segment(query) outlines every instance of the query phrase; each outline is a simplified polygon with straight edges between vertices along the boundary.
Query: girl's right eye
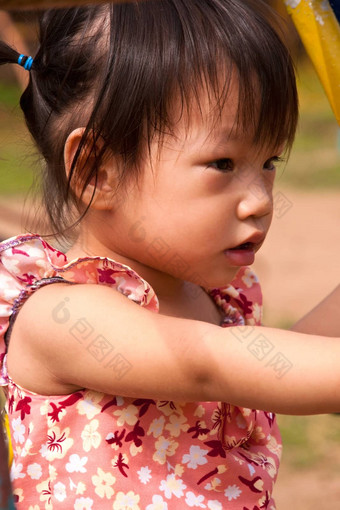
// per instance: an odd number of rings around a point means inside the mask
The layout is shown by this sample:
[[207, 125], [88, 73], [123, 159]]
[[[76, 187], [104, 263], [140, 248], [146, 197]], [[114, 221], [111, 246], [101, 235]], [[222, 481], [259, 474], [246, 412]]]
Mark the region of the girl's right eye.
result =
[[210, 163], [209, 166], [223, 172], [229, 172], [233, 170], [234, 169], [234, 165], [233, 161], [229, 158], [222, 158], [224, 159], [219, 159], [215, 161]]

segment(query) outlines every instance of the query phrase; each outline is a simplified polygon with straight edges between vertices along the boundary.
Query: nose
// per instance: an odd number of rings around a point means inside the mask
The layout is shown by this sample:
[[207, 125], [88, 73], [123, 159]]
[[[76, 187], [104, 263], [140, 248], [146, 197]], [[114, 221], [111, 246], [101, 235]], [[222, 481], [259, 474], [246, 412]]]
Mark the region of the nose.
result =
[[239, 219], [243, 220], [249, 217], [261, 218], [267, 216], [271, 217], [273, 210], [272, 184], [262, 177], [258, 177], [257, 179], [249, 183], [244, 184], [244, 187], [241, 198], [238, 204], [237, 213]]

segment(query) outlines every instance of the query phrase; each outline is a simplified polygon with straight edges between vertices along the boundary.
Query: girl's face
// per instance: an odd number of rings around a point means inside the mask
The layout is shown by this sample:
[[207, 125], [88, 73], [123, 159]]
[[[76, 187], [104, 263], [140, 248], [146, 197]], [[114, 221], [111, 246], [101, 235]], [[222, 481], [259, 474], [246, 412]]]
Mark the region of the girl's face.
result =
[[151, 155], [143, 165], [138, 184], [131, 182], [116, 200], [116, 206], [104, 214], [98, 222], [91, 222], [97, 247], [107, 253], [93, 253], [109, 256], [129, 265], [156, 287], [155, 279], [160, 281], [168, 276], [193, 282], [205, 287], [224, 286], [232, 280], [240, 267], [252, 264], [256, 253], [262, 244], [270, 226], [273, 208], [272, 192], [275, 175], [275, 163], [283, 148], [270, 149], [254, 147], [251, 134], [236, 128], [237, 93], [232, 91], [226, 104], [221, 117], [215, 118], [208, 104], [201, 104], [201, 112], [194, 108], [189, 119], [184, 116], [176, 126], [175, 137], [165, 137], [160, 148], [155, 140], [151, 146]]

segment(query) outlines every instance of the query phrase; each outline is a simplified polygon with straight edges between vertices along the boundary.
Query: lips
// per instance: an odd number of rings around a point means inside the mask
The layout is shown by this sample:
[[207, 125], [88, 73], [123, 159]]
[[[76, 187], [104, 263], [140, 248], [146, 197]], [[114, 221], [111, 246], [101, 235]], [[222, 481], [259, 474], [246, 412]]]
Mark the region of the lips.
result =
[[229, 264], [236, 267], [241, 266], [245, 266], [253, 264], [255, 257], [255, 252], [259, 249], [265, 238], [265, 234], [261, 232], [257, 232], [238, 245], [232, 248], [225, 250], [224, 254], [228, 260]]
[[233, 248], [229, 248], [229, 250], [254, 250], [258, 249], [263, 242], [265, 238], [265, 234], [262, 232], [256, 232], [249, 237], [244, 241], [238, 245]]
[[245, 242], [247, 243], [243, 243], [234, 248], [231, 248], [231, 250], [249, 250], [254, 249], [255, 245], [254, 243], [250, 242]]

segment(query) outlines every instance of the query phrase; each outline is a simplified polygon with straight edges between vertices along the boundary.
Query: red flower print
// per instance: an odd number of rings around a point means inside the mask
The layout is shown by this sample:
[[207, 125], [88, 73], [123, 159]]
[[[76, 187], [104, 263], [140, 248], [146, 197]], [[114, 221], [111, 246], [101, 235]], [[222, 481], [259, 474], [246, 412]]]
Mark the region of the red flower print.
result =
[[255, 486], [256, 482], [263, 479], [259, 476], [257, 476], [252, 480], [248, 480], [241, 476], [238, 477], [241, 482], [247, 486], [248, 486], [251, 491], [256, 493], [260, 493], [262, 492], [261, 490], [256, 488]]
[[119, 431], [115, 431], [114, 434], [108, 434], [108, 436], [106, 438], [107, 443], [110, 444], [115, 444], [120, 447], [122, 447], [122, 441], [124, 437], [126, 431], [124, 428], [123, 430], [120, 434]]
[[9, 400], [8, 406], [8, 410], [11, 414], [13, 413], [13, 409], [15, 400], [13, 395], [12, 395]]
[[103, 412], [107, 409], [112, 406], [116, 406], [117, 404], [117, 400], [115, 396], [114, 398], [105, 404], [102, 409], [101, 412]]
[[59, 444], [66, 440], [65, 433], [61, 434], [63, 435], [58, 439], [56, 439], [56, 435], [54, 431], [52, 431], [52, 435], [48, 435], [48, 442], [47, 440], [48, 449], [51, 451], [58, 450], [56, 451], [62, 452], [62, 446], [63, 445]]
[[118, 458], [118, 459], [114, 465], [114, 467], [118, 467], [119, 471], [124, 475], [122, 476], [128, 477], [127, 473], [125, 473], [124, 468], [129, 469], [129, 466], [125, 463], [123, 461], [123, 457], [122, 453], [119, 453]]
[[15, 254], [22, 255], [28, 257], [29, 257], [29, 254], [28, 253], [18, 249], [14, 247], [12, 249], [12, 254], [15, 255]]
[[29, 284], [27, 285], [32, 285], [34, 282], [36, 278], [34, 275], [29, 275], [28, 273], [24, 273], [23, 276], [24, 277], [18, 277], [19, 280], [23, 282]]
[[266, 493], [265, 500], [262, 505], [261, 503], [260, 509], [261, 508], [262, 509], [267, 509], [270, 502], [269, 494], [267, 490]]
[[271, 427], [275, 419], [275, 414], [267, 412], [264, 412], [264, 414], [268, 421], [269, 426]]
[[202, 428], [200, 425], [200, 420], [196, 421], [196, 422], [195, 426], [191, 427], [187, 430], [187, 433], [195, 432], [192, 438], [197, 438], [202, 434], [206, 434], [211, 430], [207, 428]]
[[139, 419], [135, 425], [134, 426], [134, 430], [127, 434], [127, 435], [125, 439], [126, 442], [130, 441], [134, 441], [136, 447], [137, 447], [141, 446], [142, 442], [142, 440], [137, 436], [144, 436], [145, 432], [143, 428], [139, 426], [139, 424], [140, 420]]
[[214, 422], [213, 427], [213, 429], [216, 429], [216, 427], [219, 431], [221, 427], [223, 422], [223, 419], [225, 415], [225, 412], [226, 410], [224, 405], [222, 410], [222, 408], [218, 406], [215, 410], [213, 415], [212, 420]]
[[235, 299], [235, 301], [239, 306], [243, 312], [244, 315], [252, 313], [252, 308], [251, 308], [253, 303], [247, 299], [246, 295], [240, 293], [240, 299]]
[[19, 400], [19, 401], [16, 407], [16, 411], [21, 411], [21, 420], [24, 420], [26, 414], [30, 414], [31, 407], [30, 409], [29, 403], [32, 399], [29, 397], [24, 397], [23, 399]]
[[107, 268], [107, 269], [100, 270], [102, 269], [97, 269], [97, 271], [99, 275], [99, 281], [100, 283], [115, 284], [116, 282], [112, 277], [115, 271], [111, 269]]
[[168, 405], [169, 404], [170, 409], [175, 410], [177, 409], [175, 403], [172, 401], [160, 401], [159, 407], [164, 407]]
[[221, 456], [222, 458], [226, 458], [226, 453], [222, 445], [221, 441], [216, 440], [212, 440], [212, 441], [205, 442], [203, 443], [211, 448], [211, 450], [207, 455], [212, 457]]
[[59, 422], [59, 413], [68, 406], [70, 406], [77, 402], [81, 397], [82, 399], [82, 394], [79, 392], [73, 394], [65, 400], [61, 401], [59, 406], [58, 407], [53, 403], [51, 403], [52, 411], [53, 412], [48, 413], [48, 416], [51, 417], [52, 422]]
[[215, 469], [203, 476], [197, 483], [197, 485], [199, 485], [205, 481], [212, 476], [215, 476], [213, 475], [218, 474], [218, 468], [215, 468]]
[[147, 411], [150, 405], [154, 405], [157, 403], [153, 400], [149, 399], [138, 399], [133, 402], [133, 405], [137, 406], [141, 406], [139, 413], [139, 417], [142, 417]]

